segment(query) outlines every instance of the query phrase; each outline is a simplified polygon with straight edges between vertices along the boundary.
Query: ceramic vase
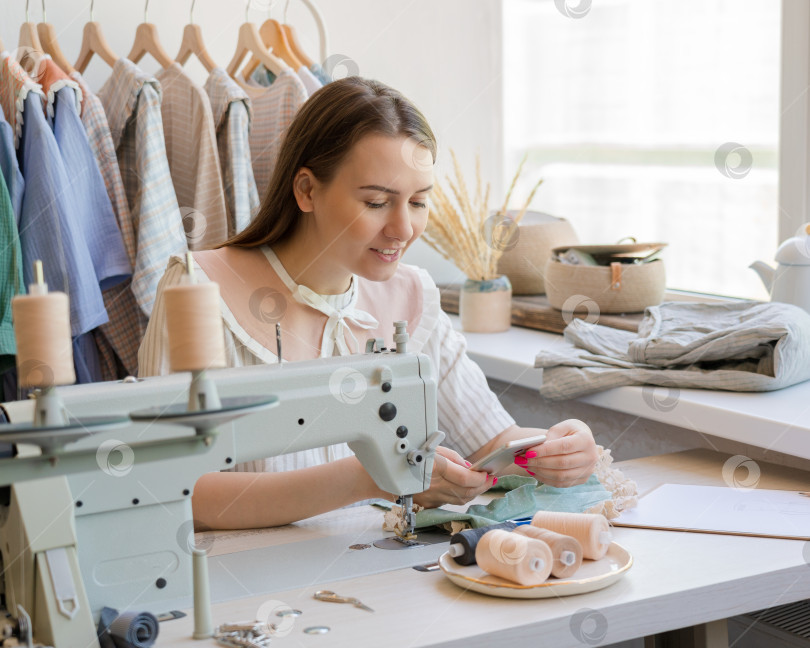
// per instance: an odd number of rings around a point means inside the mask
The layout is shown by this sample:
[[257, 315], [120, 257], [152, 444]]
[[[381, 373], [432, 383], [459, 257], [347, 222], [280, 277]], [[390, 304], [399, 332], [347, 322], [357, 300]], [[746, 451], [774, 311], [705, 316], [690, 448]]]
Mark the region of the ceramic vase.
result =
[[511, 326], [511, 301], [512, 291], [511, 284], [507, 276], [501, 275], [491, 280], [477, 280], [467, 279], [460, 291], [459, 300], [459, 313], [463, 330], [467, 332], [489, 333], [507, 331]]

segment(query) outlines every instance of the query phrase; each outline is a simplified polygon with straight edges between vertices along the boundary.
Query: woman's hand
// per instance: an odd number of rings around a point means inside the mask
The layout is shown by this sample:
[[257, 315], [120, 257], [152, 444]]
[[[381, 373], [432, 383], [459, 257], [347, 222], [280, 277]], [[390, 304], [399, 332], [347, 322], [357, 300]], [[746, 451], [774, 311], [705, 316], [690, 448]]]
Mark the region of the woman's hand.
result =
[[493, 484], [491, 476], [484, 472], [473, 471], [469, 469], [470, 464], [456, 452], [445, 447], [439, 446], [435, 455], [430, 486], [428, 490], [414, 496], [414, 502], [428, 508], [434, 508], [446, 504], [465, 504], [488, 489]]
[[517, 457], [515, 463], [544, 483], [556, 487], [566, 487], [584, 483], [593, 472], [598, 456], [595, 442], [591, 430], [584, 422], [574, 419], [569, 419], [556, 424], [546, 431], [547, 441], [526, 452], [524, 456]]

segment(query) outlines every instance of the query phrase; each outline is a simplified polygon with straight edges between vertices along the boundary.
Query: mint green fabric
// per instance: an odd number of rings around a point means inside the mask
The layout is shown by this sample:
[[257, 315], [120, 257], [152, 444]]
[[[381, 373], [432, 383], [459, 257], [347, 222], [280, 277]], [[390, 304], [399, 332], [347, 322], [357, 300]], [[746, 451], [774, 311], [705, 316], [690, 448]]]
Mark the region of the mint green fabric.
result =
[[12, 322], [11, 300], [15, 296], [24, 292], [23, 288], [22, 257], [15, 214], [5, 181], [0, 173], [0, 245], [4, 251], [0, 268], [0, 373], [13, 367], [15, 363], [16, 344]]
[[422, 528], [447, 523], [453, 521], [467, 521], [473, 529], [507, 520], [530, 516], [539, 510], [566, 512], [584, 512], [603, 501], [611, 499], [611, 495], [593, 474], [584, 484], [566, 488], [557, 488], [538, 483], [534, 478], [526, 476], [509, 475], [498, 478], [498, 484], [488, 491], [492, 493], [503, 491], [505, 496], [496, 498], [486, 505], [470, 505], [465, 512], [457, 512], [442, 508], [426, 509], [415, 515], [415, 528]]

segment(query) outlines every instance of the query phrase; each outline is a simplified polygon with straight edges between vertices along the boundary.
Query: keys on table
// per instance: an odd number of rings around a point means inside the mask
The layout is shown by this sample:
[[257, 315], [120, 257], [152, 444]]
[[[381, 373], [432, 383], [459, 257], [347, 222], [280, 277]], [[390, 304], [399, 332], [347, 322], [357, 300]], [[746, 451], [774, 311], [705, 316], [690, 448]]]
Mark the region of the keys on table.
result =
[[347, 603], [359, 608], [370, 612], [374, 612], [373, 609], [365, 605], [356, 598], [341, 596], [332, 591], [324, 590], [316, 591], [313, 596], [315, 599], [323, 601], [341, 603]]

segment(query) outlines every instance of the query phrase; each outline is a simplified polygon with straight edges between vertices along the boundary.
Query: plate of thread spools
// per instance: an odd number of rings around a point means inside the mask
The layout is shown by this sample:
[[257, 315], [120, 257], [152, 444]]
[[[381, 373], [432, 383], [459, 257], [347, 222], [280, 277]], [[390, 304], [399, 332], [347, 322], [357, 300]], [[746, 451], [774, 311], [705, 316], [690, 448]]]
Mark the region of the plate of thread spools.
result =
[[450, 549], [439, 558], [439, 566], [447, 578], [460, 587], [487, 595], [511, 598], [546, 598], [582, 594], [604, 588], [620, 580], [632, 565], [633, 559], [628, 551], [613, 541], [609, 524], [603, 515], [564, 513], [539, 511], [530, 524], [518, 526], [511, 522], [463, 531], [452, 536]]

